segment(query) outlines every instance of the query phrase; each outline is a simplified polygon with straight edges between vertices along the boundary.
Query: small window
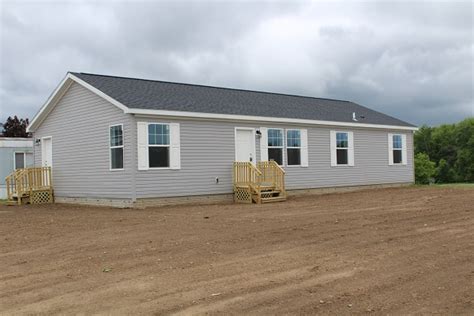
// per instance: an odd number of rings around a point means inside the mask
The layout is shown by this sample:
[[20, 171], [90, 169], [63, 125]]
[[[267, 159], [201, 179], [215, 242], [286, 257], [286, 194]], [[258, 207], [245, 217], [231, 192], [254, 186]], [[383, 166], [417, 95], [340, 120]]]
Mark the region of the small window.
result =
[[394, 135], [392, 136], [393, 146], [393, 163], [395, 164], [399, 164], [403, 163], [402, 158], [402, 149], [403, 151], [402, 136], [400, 135]]
[[14, 155], [14, 169], [21, 169], [25, 168], [25, 153], [21, 152], [16, 152]]
[[268, 158], [269, 160], [273, 160], [279, 164], [280, 165], [284, 164], [283, 163], [283, 131], [280, 129], [268, 129]]
[[166, 168], [170, 167], [170, 129], [168, 124], [148, 124], [148, 143], [149, 165], [150, 168]]
[[300, 130], [287, 130], [287, 163], [289, 166], [292, 165], [301, 165], [301, 134]]
[[348, 133], [344, 132], [337, 132], [336, 135], [336, 157], [337, 165], [348, 165], [348, 152], [349, 148]]
[[123, 126], [121, 125], [110, 126], [109, 136], [110, 134], [110, 166], [111, 170], [118, 170], [123, 169]]

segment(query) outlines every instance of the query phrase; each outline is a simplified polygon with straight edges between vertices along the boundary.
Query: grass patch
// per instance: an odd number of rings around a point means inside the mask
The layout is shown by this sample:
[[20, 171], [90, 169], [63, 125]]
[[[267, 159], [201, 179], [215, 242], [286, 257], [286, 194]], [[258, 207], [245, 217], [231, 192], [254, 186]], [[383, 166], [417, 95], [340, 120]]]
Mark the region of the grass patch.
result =
[[8, 202], [7, 201], [6, 199], [0, 199], [0, 205], [4, 205]]
[[474, 183], [448, 183], [444, 184], [435, 184], [427, 185], [419, 184], [415, 184], [415, 186], [420, 187], [430, 187], [437, 188], [435, 187], [444, 188], [470, 188], [474, 189]]

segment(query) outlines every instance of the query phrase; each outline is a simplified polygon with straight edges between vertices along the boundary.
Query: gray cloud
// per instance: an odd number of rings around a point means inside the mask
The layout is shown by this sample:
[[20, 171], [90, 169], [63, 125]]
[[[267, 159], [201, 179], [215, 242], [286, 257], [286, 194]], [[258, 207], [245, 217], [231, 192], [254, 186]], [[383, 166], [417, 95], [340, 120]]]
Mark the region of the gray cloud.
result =
[[327, 2], [320, 3], [220, 2], [77, 2], [12, 2], [1, 3], [0, 46], [0, 121], [13, 114], [31, 118], [47, 98], [68, 70], [263, 90], [351, 100], [416, 124], [454, 122], [474, 114], [473, 81], [473, 3], [393, 2], [355, 3]]

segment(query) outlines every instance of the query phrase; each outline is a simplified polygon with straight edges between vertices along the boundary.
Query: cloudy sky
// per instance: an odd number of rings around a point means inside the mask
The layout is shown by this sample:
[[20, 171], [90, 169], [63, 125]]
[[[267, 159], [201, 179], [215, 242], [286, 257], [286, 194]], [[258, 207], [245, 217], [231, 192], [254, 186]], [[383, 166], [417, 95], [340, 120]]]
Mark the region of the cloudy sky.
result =
[[473, 81], [474, 72], [473, 7], [472, 2], [408, 1], [323, 2], [177, 1], [172, 2], [146, 1], [0, 1], [0, 121], [12, 114], [32, 118], [67, 71], [87, 72], [288, 93], [350, 100], [416, 124], [452, 123], [474, 114]]

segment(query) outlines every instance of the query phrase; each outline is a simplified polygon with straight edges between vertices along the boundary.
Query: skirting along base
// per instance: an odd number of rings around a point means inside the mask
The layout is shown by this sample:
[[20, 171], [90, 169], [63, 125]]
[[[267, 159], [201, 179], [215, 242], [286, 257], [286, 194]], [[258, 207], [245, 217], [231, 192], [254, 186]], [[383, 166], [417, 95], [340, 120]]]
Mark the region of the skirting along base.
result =
[[[234, 194], [217, 194], [215, 195], [203, 195], [178, 197], [146, 198], [138, 199], [134, 202], [130, 199], [109, 199], [93, 198], [71, 197], [55, 197], [56, 203], [61, 203], [78, 204], [100, 206], [106, 206], [120, 208], [137, 208], [154, 207], [180, 205], [228, 204], [233, 202]], [[317, 195], [335, 193], [349, 192], [363, 190], [400, 187], [412, 185], [414, 183], [397, 183], [395, 184], [381, 184], [373, 185], [318, 188], [308, 189], [288, 190], [287, 193], [289, 197], [295, 197], [303, 195]]]

